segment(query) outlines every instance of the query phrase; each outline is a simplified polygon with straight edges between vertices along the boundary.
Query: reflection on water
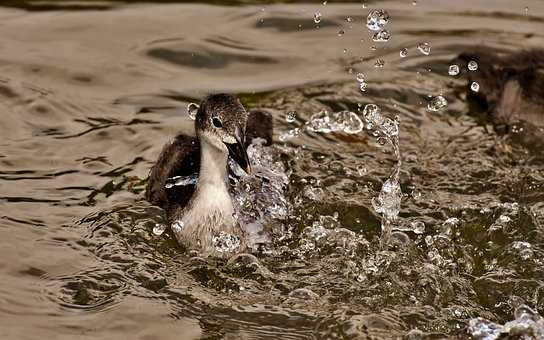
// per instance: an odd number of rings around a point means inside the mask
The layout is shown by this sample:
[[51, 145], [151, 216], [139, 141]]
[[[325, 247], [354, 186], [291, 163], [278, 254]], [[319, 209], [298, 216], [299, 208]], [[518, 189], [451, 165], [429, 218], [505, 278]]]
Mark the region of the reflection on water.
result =
[[[478, 44], [490, 51], [512, 51], [543, 45], [544, 6], [538, 1], [469, 1], [391, 1], [378, 3], [390, 16], [386, 27], [391, 36], [387, 42], [374, 40], [366, 26], [369, 9], [359, 3], [293, 4], [227, 6], [188, 3], [134, 4], [109, 1], [30, 1], [5, 1], [0, 8], [0, 123], [0, 282], [0, 337], [7, 339], [71, 339], [85, 335], [95, 338], [318, 338], [414, 337], [475, 334], [486, 330], [489, 337], [523, 327], [537, 331], [544, 309], [544, 196], [542, 163], [530, 152], [496, 135], [467, 113], [464, 77], [451, 74], [451, 60], [462, 51]], [[277, 148], [289, 172], [288, 215], [274, 246], [259, 256], [242, 255], [230, 260], [192, 257], [180, 251], [168, 231], [156, 236], [152, 230], [165, 222], [161, 211], [142, 200], [146, 175], [165, 142], [178, 132], [192, 133], [192, 121], [187, 114], [187, 104], [217, 90], [239, 93], [248, 107], [264, 107], [275, 115]], [[380, 246], [381, 218], [372, 203], [397, 162], [391, 144], [365, 133], [347, 134], [345, 128], [359, 130], [358, 122], [350, 113], [360, 114], [367, 104], [377, 104], [389, 120], [398, 115], [402, 166], [397, 174], [403, 199], [388, 248]], [[324, 111], [346, 123], [334, 132], [304, 128], [314, 115]], [[383, 67], [373, 67], [378, 59]]]

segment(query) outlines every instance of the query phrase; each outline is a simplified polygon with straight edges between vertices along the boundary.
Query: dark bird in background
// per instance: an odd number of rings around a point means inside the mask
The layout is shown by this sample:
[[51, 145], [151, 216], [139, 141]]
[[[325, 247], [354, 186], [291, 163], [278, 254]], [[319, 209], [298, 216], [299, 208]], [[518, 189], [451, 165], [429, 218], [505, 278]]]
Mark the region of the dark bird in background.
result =
[[[488, 50], [481, 50], [463, 53], [453, 61], [458, 64], [464, 70], [472, 59], [478, 63], [478, 70], [465, 72], [469, 82], [467, 98], [472, 112], [479, 112], [484, 122], [491, 122], [496, 132], [500, 134], [507, 134], [516, 142], [538, 153], [544, 153], [544, 50], [536, 49], [508, 54], [502, 54]], [[480, 85], [478, 93], [470, 90], [471, 82], [476, 82]]]
[[[195, 249], [207, 254], [217, 255], [214, 246], [214, 238], [223, 233], [232, 235], [243, 241], [244, 232], [236, 221], [231, 195], [229, 191], [229, 173], [228, 158], [231, 157], [245, 172], [250, 173], [250, 164], [246, 149], [254, 138], [263, 138], [269, 146], [272, 142], [272, 117], [268, 112], [252, 111], [248, 114], [237, 98], [228, 94], [217, 94], [206, 97], [200, 104], [195, 121], [196, 136], [179, 135], [169, 144], [164, 147], [157, 161], [150, 171], [145, 197], [151, 203], [165, 209], [168, 220], [179, 243], [190, 249]], [[178, 176], [196, 176], [198, 177], [196, 184], [166, 187], [168, 179]]]

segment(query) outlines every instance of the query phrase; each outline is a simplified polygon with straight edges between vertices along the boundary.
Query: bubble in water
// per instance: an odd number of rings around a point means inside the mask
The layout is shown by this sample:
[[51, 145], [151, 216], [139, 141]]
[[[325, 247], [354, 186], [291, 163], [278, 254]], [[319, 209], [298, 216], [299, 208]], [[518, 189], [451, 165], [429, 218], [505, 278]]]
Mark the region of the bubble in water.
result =
[[295, 122], [296, 120], [296, 111], [289, 111], [286, 115], [286, 122], [291, 123]]
[[372, 38], [373, 41], [376, 42], [386, 42], [390, 40], [391, 36], [390, 32], [386, 30], [382, 30], [375, 33], [374, 34]]
[[382, 59], [377, 59], [374, 64], [374, 67], [379, 68], [381, 68], [385, 65], [385, 61]]
[[431, 51], [431, 47], [429, 43], [427, 42], [422, 42], [424, 43], [419, 43], [417, 46], [417, 48], [421, 53], [425, 55], [429, 55]]
[[408, 49], [406, 48], [402, 48], [399, 53], [400, 57], [403, 58], [407, 57], [408, 53]]
[[321, 12], [317, 11], [314, 14], [314, 21], [317, 25], [318, 24], [320, 23], [322, 19], [322, 15]]
[[427, 108], [431, 111], [435, 112], [440, 110], [447, 106], [448, 102], [447, 101], [443, 96], [439, 95], [431, 99], [432, 100], [428, 103]]
[[212, 241], [215, 248], [219, 253], [231, 252], [237, 249], [240, 245], [240, 239], [238, 236], [226, 233], [222, 231], [219, 234], [212, 237]]
[[183, 230], [184, 226], [184, 222], [180, 220], [176, 221], [171, 225], [172, 232], [173, 231], [175, 233], [179, 233]]
[[187, 107], [187, 111], [189, 115], [190, 119], [195, 120], [196, 118], [197, 113], [199, 108], [199, 105], [194, 103], [189, 103]]
[[471, 90], [474, 92], [479, 92], [480, 86], [477, 82], [472, 82], [470, 86]]
[[357, 73], [356, 78], [356, 80], [360, 83], [364, 82], [365, 81], [365, 77], [363, 73]]
[[476, 71], [478, 68], [478, 63], [476, 61], [472, 60], [470, 61], [469, 61], [468, 65], [468, 69], [471, 71]]
[[162, 224], [155, 224], [155, 226], [153, 228], [153, 233], [158, 236], [162, 235], [164, 232], [166, 228], [166, 226]]
[[366, 24], [368, 28], [369, 29], [373, 31], [379, 31], [383, 29], [388, 22], [389, 20], [389, 15], [385, 10], [379, 9], [375, 9], [377, 10], [371, 10], [368, 15], [367, 18], [367, 22]]
[[458, 65], [452, 64], [454, 65], [450, 65], [448, 70], [448, 74], [452, 76], [455, 76], [459, 74], [460, 70]]

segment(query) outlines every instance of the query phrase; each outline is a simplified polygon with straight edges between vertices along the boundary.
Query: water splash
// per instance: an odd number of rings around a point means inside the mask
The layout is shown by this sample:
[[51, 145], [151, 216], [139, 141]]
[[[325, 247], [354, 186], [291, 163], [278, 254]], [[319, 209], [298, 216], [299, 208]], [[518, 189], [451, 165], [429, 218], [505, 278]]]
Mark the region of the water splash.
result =
[[226, 233], [222, 231], [217, 235], [213, 236], [212, 241], [214, 247], [218, 252], [223, 253], [233, 252], [240, 247], [240, 239], [238, 236]]
[[446, 107], [448, 103], [446, 99], [443, 96], [439, 95], [440, 96], [433, 97], [429, 102], [427, 105], [428, 110], [435, 112], [436, 112]]
[[451, 76], [455, 76], [459, 74], [460, 70], [459, 66], [455, 64], [449, 66], [448, 73]]
[[312, 115], [309, 120], [302, 127], [289, 130], [283, 133], [279, 137], [280, 141], [285, 141], [299, 136], [301, 132], [305, 131], [310, 132], [328, 133], [333, 132], [342, 132], [350, 134], [356, 134], [362, 131], [365, 125], [356, 113], [349, 111], [341, 111], [330, 114], [327, 110], [321, 110], [321, 111]]
[[402, 163], [399, 144], [399, 130], [398, 121], [383, 116], [379, 107], [374, 104], [367, 104], [363, 110], [363, 115], [367, 125], [367, 129], [373, 130], [373, 135], [389, 143], [392, 147], [397, 161], [388, 179], [384, 182], [380, 191], [379, 195], [372, 200], [372, 204], [376, 212], [382, 215], [382, 246], [389, 244], [394, 223], [400, 211], [402, 193], [400, 185], [400, 171]]
[[369, 30], [375, 31], [379, 31], [383, 29], [387, 24], [389, 21], [389, 14], [384, 10], [380, 9], [376, 9], [370, 11], [367, 17], [366, 25]]
[[192, 174], [194, 175], [182, 176], [175, 176], [167, 179], [165, 184], [165, 188], [168, 189], [178, 186], [194, 185], [197, 183], [198, 179], [198, 174]]
[[195, 120], [196, 118], [197, 113], [199, 108], [199, 105], [195, 103], [189, 103], [187, 107], [187, 111], [190, 118], [190, 119]]
[[494, 340], [510, 338], [511, 336], [517, 339], [544, 339], [544, 320], [541, 316], [526, 305], [520, 305], [514, 312], [515, 319], [502, 325], [490, 321], [480, 317], [471, 319], [467, 328], [467, 333], [475, 339], [482, 340]]
[[384, 30], [379, 31], [374, 33], [372, 40], [375, 42], [386, 42], [390, 40], [391, 36], [390, 32], [389, 31], [384, 29]]
[[429, 43], [427, 42], [422, 42], [424, 43], [419, 43], [417, 46], [417, 48], [421, 53], [425, 55], [429, 55], [431, 51], [431, 47]]

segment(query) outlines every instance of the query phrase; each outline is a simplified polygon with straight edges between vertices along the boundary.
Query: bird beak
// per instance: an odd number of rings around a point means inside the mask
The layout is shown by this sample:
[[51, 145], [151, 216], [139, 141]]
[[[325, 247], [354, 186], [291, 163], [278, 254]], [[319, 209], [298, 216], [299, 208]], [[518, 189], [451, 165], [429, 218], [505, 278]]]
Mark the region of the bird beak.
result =
[[240, 166], [248, 175], [251, 174], [251, 169], [250, 164], [245, 145], [243, 135], [237, 130], [236, 137], [236, 143], [232, 144], [227, 143], [226, 145], [229, 151], [229, 154], [235, 162], [237, 162]]

